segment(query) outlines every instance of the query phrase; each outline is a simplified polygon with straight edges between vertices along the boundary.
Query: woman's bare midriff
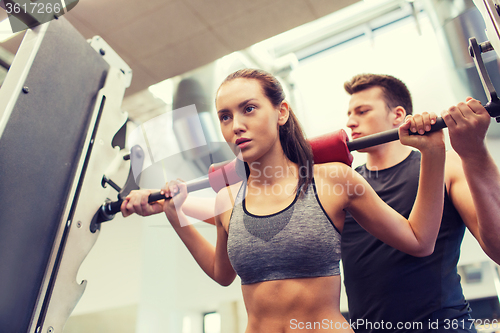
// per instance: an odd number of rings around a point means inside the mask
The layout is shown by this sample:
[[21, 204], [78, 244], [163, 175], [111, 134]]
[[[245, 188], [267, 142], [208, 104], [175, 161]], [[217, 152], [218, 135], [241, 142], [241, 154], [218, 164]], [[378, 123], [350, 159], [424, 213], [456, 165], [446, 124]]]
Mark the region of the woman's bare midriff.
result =
[[248, 325], [245, 333], [277, 333], [300, 332], [353, 332], [341, 314], [339, 306], [341, 280], [339, 276], [330, 276], [326, 277], [319, 277], [268, 281], [241, 286], [248, 315]]

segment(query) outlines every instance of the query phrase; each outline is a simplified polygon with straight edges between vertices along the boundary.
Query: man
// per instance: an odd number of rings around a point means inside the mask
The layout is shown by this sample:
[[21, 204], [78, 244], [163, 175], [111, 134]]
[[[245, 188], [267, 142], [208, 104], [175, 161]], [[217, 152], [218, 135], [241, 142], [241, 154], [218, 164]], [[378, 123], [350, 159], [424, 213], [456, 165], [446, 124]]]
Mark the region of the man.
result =
[[[400, 252], [376, 239], [359, 226], [347, 212], [342, 235], [342, 259], [344, 270], [344, 281], [348, 298], [350, 318], [356, 332], [373, 332], [377, 331], [400, 332], [416, 331], [423, 332], [476, 332], [469, 315], [470, 309], [463, 295], [457, 270], [460, 248], [466, 226], [470, 230], [488, 256], [500, 264], [500, 173], [485, 145], [484, 139], [491, 118], [478, 101], [468, 98], [466, 103], [462, 103], [443, 112], [442, 116], [448, 127], [451, 143], [454, 150], [447, 153], [445, 172], [445, 198], [442, 224], [433, 254], [423, 258], [416, 258]], [[351, 96], [349, 104], [347, 125], [351, 130], [353, 139], [398, 127], [412, 111], [411, 95], [404, 83], [392, 76], [384, 75], [362, 74], [354, 77], [343, 86]], [[420, 154], [395, 141], [361, 150], [367, 154], [367, 163], [356, 169], [370, 184], [383, 200], [407, 218], [413, 205], [417, 191], [419, 174]]]

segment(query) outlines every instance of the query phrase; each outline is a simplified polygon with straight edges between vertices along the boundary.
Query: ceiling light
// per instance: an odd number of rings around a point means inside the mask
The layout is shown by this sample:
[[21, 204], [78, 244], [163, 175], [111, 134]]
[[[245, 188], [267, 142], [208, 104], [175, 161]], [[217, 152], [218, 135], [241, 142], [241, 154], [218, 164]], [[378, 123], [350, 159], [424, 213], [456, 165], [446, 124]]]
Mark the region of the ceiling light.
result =
[[167, 105], [171, 105], [173, 100], [173, 83], [171, 79], [167, 79], [156, 84], [150, 86], [148, 89], [155, 97], [160, 99], [166, 103]]

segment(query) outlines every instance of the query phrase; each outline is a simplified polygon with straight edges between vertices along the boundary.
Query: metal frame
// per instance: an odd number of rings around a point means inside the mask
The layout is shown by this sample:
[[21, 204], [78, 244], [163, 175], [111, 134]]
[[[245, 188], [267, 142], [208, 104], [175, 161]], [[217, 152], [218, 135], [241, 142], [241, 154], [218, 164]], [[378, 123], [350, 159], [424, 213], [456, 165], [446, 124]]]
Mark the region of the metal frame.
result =
[[19, 50], [10, 67], [9, 72], [0, 90], [0, 137], [1, 137], [9, 119], [19, 95], [22, 91], [23, 86], [48, 28], [48, 24], [44, 24], [27, 31]]
[[[91, 220], [102, 204], [113, 192], [111, 187], [103, 188], [102, 179], [104, 174], [113, 177], [109, 169], [122, 155], [119, 147], [112, 147], [113, 138], [126, 122], [128, 117], [127, 113], [121, 111], [121, 105], [126, 87], [130, 85], [132, 73], [127, 64], [101, 39], [98, 54], [105, 53], [113, 57], [106, 57], [99, 68], [107, 68], [106, 61], [111, 66], [84, 87], [92, 92], [84, 100], [95, 101], [95, 105], [89, 104], [85, 114], [89, 114], [88, 126], [84, 125], [81, 134], [82, 149], [75, 153], [76, 158], [72, 163], [74, 172], [69, 184], [64, 185], [67, 189], [65, 202], [61, 203], [61, 212], [59, 220], [53, 223], [55, 235], [54, 242], [50, 241], [47, 251], [48, 261], [43, 263], [45, 274], [42, 269], [39, 274], [43, 276], [38, 292], [34, 308], [30, 309], [31, 317], [27, 333], [50, 332], [62, 332], [65, 323], [85, 290], [86, 281], [76, 282], [77, 274], [81, 264], [95, 243], [99, 234], [90, 231]], [[41, 48], [48, 35], [47, 42], [56, 43], [56, 47], [65, 48], [65, 42], [78, 43], [75, 39], [77, 33], [63, 17], [27, 31], [23, 41], [0, 91], [0, 140], [3, 135], [20, 97], [26, 98], [32, 89], [40, 95], [40, 87], [25, 87], [31, 71], [41, 79], [40, 66], [34, 66], [38, 59], [45, 59], [49, 63], [53, 60], [47, 45], [42, 56]], [[62, 92], [66, 96], [82, 93], [77, 86], [73, 86]], [[84, 51], [88, 46], [92, 55], [93, 49], [82, 36], [82, 44], [75, 44]], [[46, 77], [47, 81], [56, 80], [61, 84], [60, 76]], [[94, 81], [99, 82], [99, 86], [92, 86]], [[53, 23], [55, 30], [48, 30]], [[89, 61], [101, 60], [97, 58]]]
[[[107, 54], [116, 54], [110, 59], [105, 59], [112, 66], [109, 71], [104, 86], [99, 92], [85, 142], [86, 149], [82, 152], [78, 167], [78, 171], [72, 186], [70, 198], [66, 206], [57, 240], [59, 244], [55, 244], [44, 284], [44, 290], [46, 294], [48, 284], [52, 282], [52, 288], [46, 302], [39, 301], [34, 318], [28, 332], [32, 333], [47, 332], [61, 332], [67, 320], [83, 294], [87, 281], [76, 282], [77, 274], [83, 261], [96, 242], [99, 232], [90, 232], [90, 225], [94, 215], [104, 200], [110, 196], [111, 188], [102, 188], [102, 178], [109, 167], [117, 157], [121, 157], [118, 147], [110, 147], [113, 138], [127, 120], [128, 115], [120, 109], [126, 87], [130, 85], [132, 74], [128, 66], [102, 39], [98, 49]], [[66, 237], [60, 236], [67, 229]]]
[[[89, 129], [85, 143], [86, 150], [82, 153], [78, 169], [79, 178], [75, 178], [71, 192], [70, 200], [66, 206], [61, 225], [61, 229], [68, 227], [69, 232], [61, 249], [55, 247], [51, 259], [52, 269], [57, 256], [61, 256], [57, 267], [50, 277], [54, 282], [44, 320], [33, 321], [29, 332], [48, 332], [52, 329], [56, 332], [62, 331], [65, 323], [84, 292], [87, 280], [77, 283], [76, 277], [81, 264], [96, 242], [99, 232], [91, 233], [90, 228], [91, 220], [104, 200], [109, 196], [110, 188], [104, 189], [101, 184], [102, 178], [107, 168], [119, 153], [117, 149], [112, 148], [110, 144], [115, 134], [127, 120], [127, 114], [119, 111], [125, 88], [123, 75], [119, 69], [112, 67], [109, 73], [104, 87], [100, 90], [93, 116], [92, 125]], [[43, 305], [40, 301], [36, 312], [39, 317]]]

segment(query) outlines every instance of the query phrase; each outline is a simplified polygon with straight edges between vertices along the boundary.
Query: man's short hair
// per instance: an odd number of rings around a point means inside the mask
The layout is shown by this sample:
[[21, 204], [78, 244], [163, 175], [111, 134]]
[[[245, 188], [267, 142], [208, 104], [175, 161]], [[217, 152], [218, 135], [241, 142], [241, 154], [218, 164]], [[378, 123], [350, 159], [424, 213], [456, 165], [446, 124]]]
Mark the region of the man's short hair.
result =
[[350, 80], [344, 83], [344, 88], [349, 95], [374, 87], [380, 87], [383, 93], [383, 97], [388, 108], [390, 110], [399, 106], [403, 107], [406, 111], [406, 115], [411, 115], [413, 110], [411, 95], [405, 84], [400, 80], [390, 75], [370, 74], [360, 74], [355, 76]]

